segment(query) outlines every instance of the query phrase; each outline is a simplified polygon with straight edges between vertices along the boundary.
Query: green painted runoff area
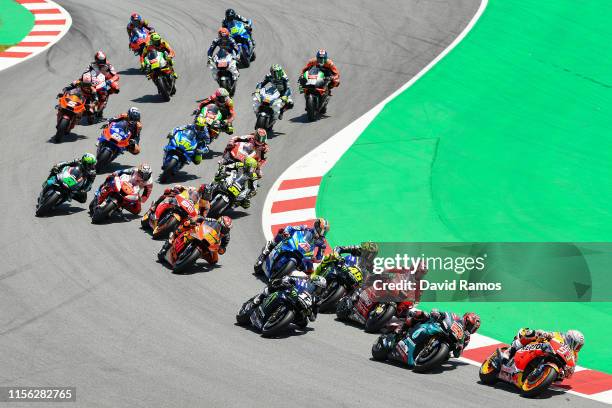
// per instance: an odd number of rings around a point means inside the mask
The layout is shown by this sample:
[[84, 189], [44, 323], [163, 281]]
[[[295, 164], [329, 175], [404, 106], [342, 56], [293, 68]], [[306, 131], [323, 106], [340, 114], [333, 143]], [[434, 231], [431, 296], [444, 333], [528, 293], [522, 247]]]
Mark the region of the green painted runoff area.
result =
[[[445, 242], [612, 242], [612, 58], [610, 31], [611, 1], [603, 0], [576, 3], [570, 0], [509, 1], [490, 0], [485, 12], [464, 40], [414, 85], [389, 103], [333, 168], [323, 178], [317, 202], [317, 214], [331, 220], [329, 239], [332, 245], [347, 244], [368, 240], [394, 242], [406, 241]], [[585, 333], [586, 345], [580, 356], [579, 365], [612, 373], [608, 342], [612, 335], [612, 303], [494, 303], [437, 304], [443, 308], [477, 311], [483, 318], [481, 333], [509, 342], [521, 326], [554, 330], [580, 329]], [[593, 276], [593, 293], [612, 290], [609, 286], [603, 287]]]
[[18, 3], [12, 0], [0, 0], [0, 47], [14, 45], [23, 39], [30, 31], [34, 24], [34, 15]]

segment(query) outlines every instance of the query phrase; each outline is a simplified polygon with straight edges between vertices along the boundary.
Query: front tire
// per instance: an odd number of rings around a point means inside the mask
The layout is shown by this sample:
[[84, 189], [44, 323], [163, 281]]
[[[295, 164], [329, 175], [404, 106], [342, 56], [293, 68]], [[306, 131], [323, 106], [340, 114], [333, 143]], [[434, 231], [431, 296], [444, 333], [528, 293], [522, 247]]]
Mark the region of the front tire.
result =
[[160, 182], [162, 183], [166, 183], [174, 173], [174, 169], [178, 166], [178, 161], [176, 158], [172, 158], [165, 167], [162, 171], [161, 175], [160, 176]]
[[339, 300], [345, 295], [346, 291], [345, 287], [337, 283], [334, 283], [338, 286], [328, 297], [322, 300], [319, 306], [319, 312], [327, 312], [334, 309]]
[[223, 213], [226, 209], [228, 205], [221, 197], [221, 195], [217, 195], [213, 200], [211, 204], [211, 206], [208, 213], [208, 217], [213, 218], [217, 218], [223, 214]]
[[290, 259], [281, 269], [277, 271], [272, 273], [270, 277], [270, 280], [274, 279], [281, 278], [288, 275], [294, 271], [296, 269], [297, 265], [295, 259]]
[[106, 147], [102, 147], [98, 150], [96, 168], [96, 172], [100, 173], [102, 169], [108, 165], [109, 165], [112, 160], [112, 153], [110, 149]]
[[181, 273], [187, 269], [195, 264], [195, 262], [201, 257], [200, 251], [194, 243], [190, 243], [186, 249], [180, 254], [173, 268], [173, 273]]
[[57, 126], [56, 133], [53, 141], [56, 143], [60, 143], [63, 137], [69, 133], [70, 120], [66, 118], [62, 118]]
[[287, 308], [285, 314], [276, 318], [274, 322], [270, 323], [269, 320], [263, 325], [262, 330], [262, 337], [271, 337], [276, 335], [287, 329], [288, 327], [294, 319], [295, 316], [293, 311]]
[[498, 376], [499, 370], [495, 368], [492, 364], [493, 360], [497, 357], [497, 352], [495, 352], [485, 360], [482, 364], [479, 370], [479, 377], [481, 382], [486, 385], [491, 385], [495, 384], [498, 380]]
[[414, 372], [425, 372], [430, 370], [442, 364], [446, 361], [449, 354], [450, 348], [448, 344], [440, 341], [437, 351], [423, 363], [419, 365], [419, 359], [420, 355], [416, 358], [415, 362], [415, 366], [413, 369]]
[[543, 369], [542, 373], [538, 377], [531, 379], [531, 373], [525, 380], [521, 388], [521, 395], [525, 397], [534, 397], [539, 395], [548, 389], [552, 383], [556, 380], [558, 375], [556, 370], [552, 367], [547, 364]]
[[157, 224], [157, 225], [152, 235], [153, 239], [158, 239], [166, 237], [171, 233], [169, 232], [175, 231], [179, 224], [179, 222], [174, 216], [172, 212], [164, 214]]
[[315, 96], [311, 94], [310, 94], [306, 96], [306, 107], [308, 120], [311, 122], [315, 121], [317, 116], [316, 107], [316, 103]]
[[365, 324], [365, 331], [369, 333], [375, 333], [380, 331], [396, 313], [396, 307], [392, 305], [385, 305], [386, 309], [384, 310], [382, 314], [373, 314], [371, 311], [370, 314], [371, 314]]
[[62, 196], [57, 192], [55, 190], [53, 194], [47, 195], [43, 198], [42, 202], [38, 203], [35, 215], [39, 217], [43, 216], [49, 213], [54, 207], [60, 203]]
[[94, 208], [92, 216], [92, 223], [97, 224], [109, 218], [111, 213], [117, 208], [117, 204], [114, 201], [110, 200], [105, 203], [104, 207], [100, 208], [100, 206]]

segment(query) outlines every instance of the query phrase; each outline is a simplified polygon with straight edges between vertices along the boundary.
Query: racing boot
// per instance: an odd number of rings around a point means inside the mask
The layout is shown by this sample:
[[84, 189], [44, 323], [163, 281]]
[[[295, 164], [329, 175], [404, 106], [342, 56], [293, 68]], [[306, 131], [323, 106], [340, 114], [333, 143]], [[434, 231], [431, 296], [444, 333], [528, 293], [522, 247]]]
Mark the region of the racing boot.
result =
[[254, 266], [254, 273], [259, 274], [263, 273], [262, 266], [266, 258], [274, 247], [276, 245], [274, 241], [269, 241], [263, 249]]

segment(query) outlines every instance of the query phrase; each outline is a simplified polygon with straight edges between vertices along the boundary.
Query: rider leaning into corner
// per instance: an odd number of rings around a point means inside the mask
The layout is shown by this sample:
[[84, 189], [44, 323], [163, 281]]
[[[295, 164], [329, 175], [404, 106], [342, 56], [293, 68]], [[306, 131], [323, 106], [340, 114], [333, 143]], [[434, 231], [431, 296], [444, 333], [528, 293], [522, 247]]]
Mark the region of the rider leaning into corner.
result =
[[108, 120], [108, 124], [104, 126], [108, 126], [110, 124], [115, 122], [126, 121], [128, 129], [127, 129], [132, 135], [129, 141], [129, 144], [127, 148], [128, 151], [133, 154], [139, 154], [140, 150], [140, 141], [141, 131], [143, 126], [140, 120], [141, 116], [139, 109], [135, 107], [130, 107], [128, 111], [114, 117]]
[[180, 184], [177, 184], [172, 187], [167, 187], [159, 198], [152, 203], [149, 211], [154, 213], [158, 205], [167, 198], [174, 197], [186, 191], [187, 191], [190, 199], [194, 204], [198, 204], [198, 211], [200, 216], [206, 216], [207, 213], [210, 207], [211, 195], [212, 191], [207, 184], [202, 184], [197, 188], [190, 186], [184, 186]]
[[233, 133], [232, 123], [235, 117], [234, 103], [228, 92], [225, 88], [218, 88], [214, 93], [206, 98], [199, 104], [197, 109], [192, 113], [197, 114], [207, 105], [213, 103], [218, 107], [221, 113], [223, 121], [223, 126], [227, 128], [227, 133], [229, 134]]
[[85, 102], [88, 106], [88, 109], [91, 109], [92, 104], [98, 101], [98, 95], [96, 90], [93, 84], [93, 80], [90, 71], [82, 74], [81, 78], [72, 82], [67, 86], [63, 88], [62, 93], [57, 94], [58, 99], [59, 97], [66, 93], [75, 94], [80, 94], [84, 98]]
[[235, 136], [230, 139], [224, 151], [224, 157], [219, 162], [220, 165], [226, 165], [236, 161], [229, 154], [237, 143], [246, 143], [250, 144], [255, 152], [254, 159], [257, 160], [258, 165], [256, 171], [259, 178], [262, 177], [261, 167], [266, 163], [266, 155], [269, 151], [269, 146], [267, 143], [267, 133], [265, 129], [260, 128], [249, 134], [242, 136]]
[[317, 51], [316, 57], [309, 60], [306, 65], [302, 68], [299, 79], [300, 93], [303, 93], [302, 87], [304, 84], [304, 80], [303, 76], [306, 71], [315, 66], [322, 70], [326, 78], [331, 79], [328, 88], [329, 96], [331, 96], [331, 89], [340, 86], [340, 75], [339, 71], [331, 58], [329, 58], [326, 50], [322, 49]]
[[98, 189], [90, 205], [90, 210], [92, 209], [101, 191], [104, 184], [116, 177], [120, 177], [124, 175], [130, 176], [129, 181], [134, 187], [138, 187], [134, 194], [128, 195], [124, 197], [123, 207], [131, 213], [135, 215], [139, 214], [141, 210], [142, 204], [146, 202], [150, 196], [152, 191], [152, 171], [150, 165], [143, 163], [136, 167], [116, 171], [108, 175], [105, 181]]
[[[329, 230], [329, 222], [325, 219], [320, 217], [315, 220], [312, 228], [307, 227], [306, 225], [296, 226], [289, 226], [279, 229], [274, 239], [266, 244], [256, 262], [254, 268], [256, 273], [260, 272], [263, 263], [274, 247], [283, 240], [291, 237], [294, 232], [299, 231], [310, 231], [313, 241], [309, 243], [313, 246], [313, 260], [318, 263], [322, 260], [324, 252], [327, 246], [325, 239], [325, 236]], [[312, 260], [306, 273], [310, 275], [313, 271]]]
[[527, 328], [521, 328], [515, 336], [510, 348], [508, 350], [508, 354], [504, 358], [508, 361], [512, 359], [517, 352], [532, 342], [545, 342], [550, 340], [557, 336], [563, 339], [564, 343], [570, 347], [573, 350], [575, 359], [577, 362], [579, 352], [584, 344], [584, 336], [579, 330], [569, 330], [565, 333], [559, 332], [550, 332], [542, 330], [535, 330]]
[[198, 114], [193, 124], [183, 125], [185, 126], [175, 127], [166, 137], [171, 140], [177, 132], [191, 131], [195, 137], [197, 143], [194, 150], [194, 155], [192, 161], [195, 165], [199, 165], [202, 161], [203, 155], [209, 152], [208, 144], [210, 143], [210, 138], [207, 127], [206, 121], [204, 116]]
[[289, 83], [289, 79], [281, 65], [277, 64], [272, 64], [268, 73], [263, 80], [256, 85], [255, 93], [256, 92], [269, 83], [273, 84], [275, 88], [280, 92], [283, 105], [280, 111], [279, 120], [282, 120], [285, 111], [293, 108], [294, 103], [291, 97], [292, 95], [291, 89]]
[[259, 177], [257, 173], [257, 161], [253, 158], [248, 156], [241, 162], [235, 162], [225, 165], [219, 164], [219, 167], [214, 179], [215, 184], [230, 176], [235, 171], [238, 173], [237, 178], [243, 175], [248, 179], [245, 185], [247, 192], [245, 198], [237, 203], [237, 204], [246, 209], [250, 208], [251, 198], [256, 195], [258, 186], [257, 181]]
[[78, 167], [81, 171], [86, 179], [81, 189], [73, 194], [72, 197], [77, 201], [81, 203], [85, 203], [87, 199], [87, 193], [91, 188], [96, 176], [96, 172], [95, 168], [96, 162], [96, 157], [90, 153], [85, 153], [81, 158], [70, 161], [61, 162], [56, 164], [51, 168], [50, 173], [47, 179], [60, 173], [65, 167]]
[[191, 219], [186, 221], [176, 229], [164, 243], [158, 254], [158, 259], [161, 263], [165, 263], [165, 257], [168, 250], [170, 249], [175, 237], [177, 237], [184, 232], [192, 230], [200, 224], [204, 222], [212, 228], [220, 232], [220, 244], [218, 252], [210, 250], [203, 257], [210, 265], [214, 265], [218, 262], [219, 256], [225, 253], [230, 241], [230, 231], [232, 227], [232, 219], [228, 216], [222, 216], [217, 219], [199, 216], [195, 219]]

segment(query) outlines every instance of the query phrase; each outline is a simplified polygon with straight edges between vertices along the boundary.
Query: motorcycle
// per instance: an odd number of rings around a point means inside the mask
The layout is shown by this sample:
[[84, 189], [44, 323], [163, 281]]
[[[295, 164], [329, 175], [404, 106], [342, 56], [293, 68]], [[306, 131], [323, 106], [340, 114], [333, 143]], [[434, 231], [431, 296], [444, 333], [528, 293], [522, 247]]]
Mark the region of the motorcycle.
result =
[[142, 218], [141, 223], [142, 228], [146, 230], [152, 230], [152, 235], [154, 239], [165, 237], [171, 232], [175, 230], [182, 223], [188, 219], [197, 217], [199, 209], [199, 203], [192, 201], [187, 190], [173, 197], [168, 197], [158, 204], [153, 212], [151, 208], [146, 212]]
[[459, 356], [464, 346], [466, 336], [464, 328], [461, 322], [453, 318], [452, 314], [448, 314], [442, 321], [437, 322], [432, 319], [410, 328], [403, 339], [398, 339], [398, 335], [394, 333], [384, 334], [379, 337], [372, 347], [372, 355], [375, 360], [383, 361], [388, 359], [406, 364], [416, 372], [425, 372], [441, 365], [449, 359], [450, 353]]
[[219, 229], [215, 228], [208, 224], [208, 221], [204, 221], [194, 228], [183, 232], [173, 239], [172, 245], [165, 255], [165, 259], [172, 267], [174, 273], [179, 273], [184, 271], [191, 266], [201, 257], [208, 259], [210, 252], [218, 252], [220, 247], [221, 237]]
[[119, 121], [105, 125], [99, 138], [98, 138], [96, 158], [97, 160], [96, 171], [99, 172], [111, 163], [133, 143], [131, 138], [132, 134], [128, 129], [128, 125], [126, 121]]
[[110, 218], [111, 216], [120, 211], [124, 204], [124, 197], [137, 193], [137, 189], [131, 184], [129, 175], [114, 176], [100, 186], [89, 205], [90, 213], [93, 224], [100, 223]]
[[353, 267], [349, 267], [344, 264], [336, 264], [322, 270], [318, 274], [326, 279], [327, 285], [321, 296], [321, 300], [319, 304], [319, 312], [325, 312], [331, 310], [335, 310], [337, 302], [347, 293], [351, 292], [363, 282], [363, 277], [359, 268]]
[[239, 49], [239, 62], [241, 67], [248, 68], [251, 62], [255, 60], [256, 57], [250, 32], [247, 29], [245, 24], [238, 20], [234, 20], [229, 23], [228, 29], [232, 38], [236, 41]]
[[289, 237], [278, 243], [272, 250], [261, 265], [255, 267], [255, 272], [259, 274], [262, 273], [270, 280], [283, 277], [290, 274], [296, 270], [301, 271], [309, 269], [312, 263], [312, 258], [314, 254], [314, 249], [310, 243], [314, 241], [310, 229], [305, 231], [296, 231]]
[[329, 79], [325, 77], [323, 71], [317, 67], [313, 67], [303, 74], [302, 80], [303, 84], [302, 89], [305, 97], [307, 114], [309, 121], [313, 121], [317, 119], [326, 112], [327, 104], [329, 100], [329, 91], [328, 89]]
[[547, 342], [532, 342], [516, 352], [513, 359], [508, 361], [504, 356], [507, 351], [507, 346], [497, 350], [483, 362], [480, 368], [479, 375], [481, 382], [488, 385], [492, 385], [498, 381], [502, 381], [515, 385], [523, 396], [530, 397], [538, 396], [549, 388], [553, 382], [569, 378], [573, 375], [576, 365], [574, 351], [566, 344], [561, 336], [557, 335]]
[[372, 333], [378, 332], [396, 315], [397, 305], [395, 302], [379, 302], [376, 291], [373, 287], [367, 287], [365, 288], [359, 288], [352, 293], [340, 299], [337, 304], [336, 311], [337, 318], [344, 321], [350, 320], [365, 326], [365, 331]]
[[208, 63], [213, 79], [218, 83], [219, 87], [224, 88], [229, 92], [230, 96], [233, 96], [236, 88], [237, 78], [235, 79], [230, 69], [237, 64], [233, 56], [222, 48]]
[[229, 134], [233, 134], [233, 128], [230, 126], [224, 124], [222, 118], [222, 114], [219, 108], [213, 103], [211, 103], [202, 108], [198, 115], [204, 116], [207, 124], [208, 131], [211, 141], [217, 139], [221, 131], [224, 131]]
[[[261, 332], [263, 337], [271, 337], [279, 334], [287, 329], [291, 323], [296, 324], [299, 328], [303, 329], [308, 325], [308, 320], [302, 311], [311, 309], [314, 302], [310, 285], [313, 284], [307, 279], [299, 279], [293, 288], [276, 291], [265, 297], [260, 304], [256, 306], [253, 301], [256, 297], [250, 299], [244, 303], [236, 316], [236, 320], [239, 325], [244, 326], [250, 324]], [[296, 290], [297, 296], [291, 296], [291, 290]]]
[[35, 215], [38, 217], [46, 215], [52, 210], [61, 204], [67, 201], [71, 201], [72, 195], [84, 186], [86, 179], [79, 167], [65, 167], [61, 172], [48, 178], [42, 185], [42, 190], [38, 197]]
[[170, 101], [171, 97], [176, 91], [175, 84], [176, 80], [172, 74], [172, 68], [168, 62], [165, 53], [155, 50], [150, 50], [144, 60], [147, 78], [152, 80], [156, 86], [158, 91], [158, 94], [162, 96], [165, 101]]
[[256, 115], [256, 120], [255, 129], [262, 128], [268, 132], [272, 132], [272, 128], [279, 116], [283, 104], [280, 93], [274, 85], [268, 85], [253, 94], [253, 109]]
[[246, 175], [240, 174], [234, 170], [226, 178], [215, 185], [208, 213], [208, 217], [213, 218], [217, 218], [229, 209], [237, 207], [242, 200], [246, 199], [249, 192], [246, 185], [248, 181]]
[[192, 130], [189, 129], [185, 130], [177, 130], [164, 148], [164, 154], [162, 168], [162, 172], [160, 175], [160, 182], [165, 183], [173, 176], [182, 169], [185, 164], [192, 162], [194, 157], [197, 145], [197, 141]]
[[149, 41], [150, 34], [148, 30], [144, 28], [137, 27], [133, 29], [130, 37], [129, 44], [129, 48], [133, 51], [134, 55], [140, 56], [143, 52], [144, 48]]
[[53, 139], [54, 143], [59, 143], [64, 136], [69, 134], [70, 132], [80, 120], [85, 111], [85, 100], [80, 93], [67, 92], [58, 98], [56, 133]]
[[91, 110], [89, 115], [87, 116], [88, 124], [92, 125], [95, 119], [99, 119], [103, 117], [103, 112], [106, 107], [107, 102], [108, 98], [108, 85], [105, 77], [103, 73], [97, 71], [93, 69], [89, 71], [91, 75], [92, 79], [92, 85], [95, 89], [98, 96], [98, 100], [91, 105]]

